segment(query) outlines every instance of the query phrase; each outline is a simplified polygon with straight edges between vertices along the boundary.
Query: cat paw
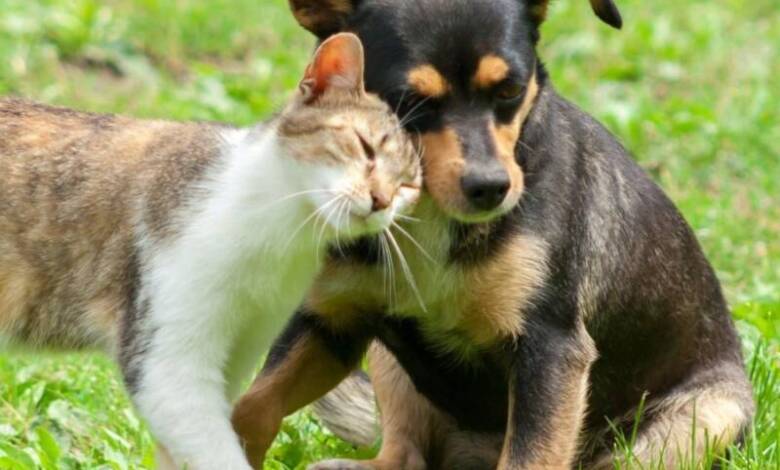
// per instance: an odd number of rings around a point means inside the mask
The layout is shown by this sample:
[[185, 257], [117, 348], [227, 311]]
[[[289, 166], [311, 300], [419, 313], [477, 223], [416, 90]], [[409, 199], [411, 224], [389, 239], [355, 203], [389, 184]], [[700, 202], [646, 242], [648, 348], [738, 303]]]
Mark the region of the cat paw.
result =
[[307, 467], [307, 470], [375, 470], [375, 467], [365, 462], [343, 459], [333, 459], [331, 460], [322, 461], [311, 465]]

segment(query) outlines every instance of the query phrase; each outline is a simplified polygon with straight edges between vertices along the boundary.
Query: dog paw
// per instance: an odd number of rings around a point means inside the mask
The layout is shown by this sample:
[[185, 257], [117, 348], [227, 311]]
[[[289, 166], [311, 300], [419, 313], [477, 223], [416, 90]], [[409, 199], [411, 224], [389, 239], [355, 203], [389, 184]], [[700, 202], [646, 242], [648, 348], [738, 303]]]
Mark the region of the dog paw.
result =
[[330, 460], [322, 461], [311, 465], [307, 467], [307, 470], [375, 470], [374, 467], [367, 463], [353, 460], [341, 459], [334, 459]]

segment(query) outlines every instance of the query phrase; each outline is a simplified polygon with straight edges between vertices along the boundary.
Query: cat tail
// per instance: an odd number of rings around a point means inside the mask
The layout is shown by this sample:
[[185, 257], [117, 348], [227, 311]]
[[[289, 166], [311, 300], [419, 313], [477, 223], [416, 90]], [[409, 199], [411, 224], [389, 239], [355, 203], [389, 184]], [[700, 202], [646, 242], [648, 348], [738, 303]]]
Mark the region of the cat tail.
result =
[[364, 371], [356, 371], [344, 380], [340, 385], [318, 401], [313, 406], [314, 412], [327, 429], [346, 441], [359, 446], [372, 446], [377, 442], [380, 436], [380, 428], [374, 392], [370, 379]]

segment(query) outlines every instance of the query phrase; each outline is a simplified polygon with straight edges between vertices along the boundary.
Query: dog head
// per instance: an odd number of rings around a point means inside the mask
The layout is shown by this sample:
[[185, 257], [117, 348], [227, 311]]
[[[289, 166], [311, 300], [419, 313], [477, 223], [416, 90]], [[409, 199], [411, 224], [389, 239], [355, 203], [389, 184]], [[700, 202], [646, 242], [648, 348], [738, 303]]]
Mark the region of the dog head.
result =
[[[524, 176], [515, 154], [515, 147], [540, 87], [540, 68], [535, 51], [539, 27], [546, 15], [548, 0], [289, 0], [298, 22], [322, 39], [340, 31], [352, 31], [360, 37], [366, 49], [366, 88], [380, 96], [394, 107], [407, 130], [420, 135], [419, 142], [423, 149], [424, 178], [427, 191], [445, 213], [461, 222], [484, 222], [504, 214], [517, 204], [524, 190]], [[623, 22], [612, 0], [590, 0], [596, 15], [618, 29]]]

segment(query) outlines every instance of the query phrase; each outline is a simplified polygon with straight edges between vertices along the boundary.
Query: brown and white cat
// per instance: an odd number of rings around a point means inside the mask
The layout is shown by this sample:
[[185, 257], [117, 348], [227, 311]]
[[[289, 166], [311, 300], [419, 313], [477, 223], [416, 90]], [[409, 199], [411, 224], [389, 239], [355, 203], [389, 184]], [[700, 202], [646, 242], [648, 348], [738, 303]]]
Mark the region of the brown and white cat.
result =
[[420, 193], [421, 172], [417, 153], [388, 106], [363, 90], [363, 48], [355, 35], [341, 33], [320, 46], [292, 103], [274, 120], [254, 128], [236, 129], [214, 124], [143, 121], [57, 109], [18, 100], [0, 100], [0, 331], [13, 340], [40, 346], [67, 347], [102, 346], [117, 356], [134, 402], [169, 458], [168, 465], [200, 470], [250, 468], [229, 420], [231, 403], [258, 360], [304, 296], [324, 258], [327, 243], [383, 231], [414, 204]]

